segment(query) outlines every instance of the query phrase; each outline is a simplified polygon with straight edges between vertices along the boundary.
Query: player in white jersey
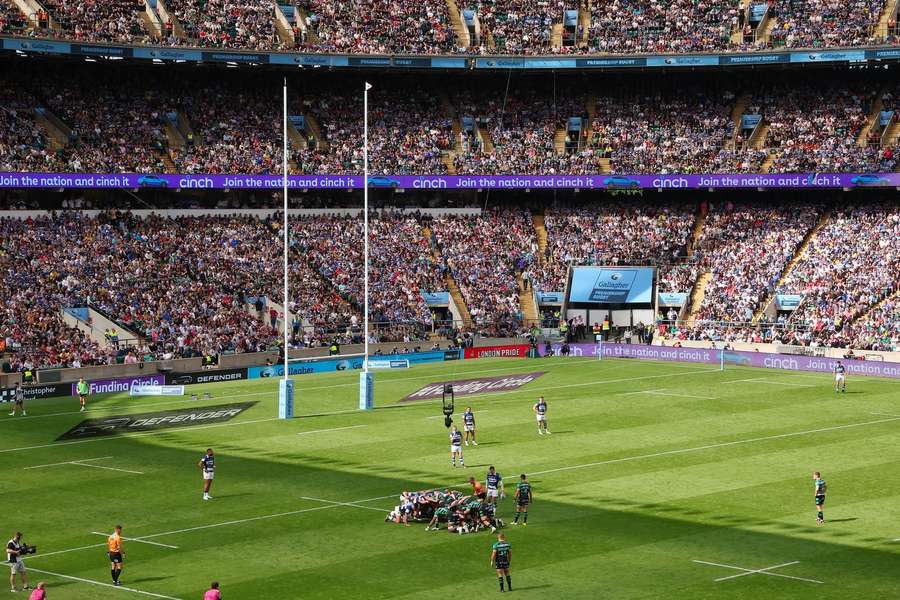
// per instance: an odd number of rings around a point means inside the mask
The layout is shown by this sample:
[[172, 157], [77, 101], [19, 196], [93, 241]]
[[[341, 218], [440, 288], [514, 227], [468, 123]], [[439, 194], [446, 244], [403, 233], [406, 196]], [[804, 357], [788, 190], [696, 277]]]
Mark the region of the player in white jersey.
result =
[[548, 428], [546, 415], [547, 415], [548, 406], [543, 396], [540, 396], [537, 403], [533, 406], [533, 410], [536, 416], [539, 436], [545, 433], [549, 435], [551, 433]]
[[839, 392], [846, 393], [846, 382], [845, 378], [846, 368], [839, 360], [836, 365], [832, 368], [835, 376], [834, 390], [835, 394]]
[[465, 445], [468, 447], [470, 435], [473, 446], [477, 446], [476, 436], [475, 419], [474, 414], [472, 411], [471, 407], [467, 407], [463, 415]]

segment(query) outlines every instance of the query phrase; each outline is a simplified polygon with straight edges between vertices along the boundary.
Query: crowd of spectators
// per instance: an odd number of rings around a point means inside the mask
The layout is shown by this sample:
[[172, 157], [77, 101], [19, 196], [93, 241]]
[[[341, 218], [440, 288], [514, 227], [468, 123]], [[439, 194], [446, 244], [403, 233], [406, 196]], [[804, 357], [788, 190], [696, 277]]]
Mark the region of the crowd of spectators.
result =
[[500, 54], [529, 54], [550, 53], [551, 27], [553, 23], [561, 21], [566, 3], [562, 0], [470, 0], [466, 5], [477, 12], [481, 26], [492, 35], [494, 45], [493, 52]]
[[[68, 126], [71, 132], [69, 145], [55, 157], [58, 167], [67, 172], [84, 172], [106, 173], [127, 172], [148, 173], [163, 172], [165, 168], [162, 158], [166, 143], [163, 127], [162, 98], [160, 94], [148, 89], [137, 93], [125, 88], [111, 87], [93, 90], [87, 95], [83, 86], [56, 84], [45, 97], [47, 107]], [[116, 110], [98, 111], [97, 106], [117, 107]]]
[[0, 33], [12, 33], [19, 32], [27, 26], [27, 20], [24, 14], [18, 8], [15, 4], [10, 1], [0, 0]]
[[449, 271], [458, 285], [476, 327], [485, 332], [494, 333], [514, 333], [521, 329], [523, 317], [519, 301], [519, 288], [516, 277], [534, 262], [537, 248], [533, 224], [529, 212], [522, 210], [496, 210], [477, 216], [442, 216], [434, 219], [432, 234]]
[[596, 113], [586, 134], [590, 146], [611, 159], [611, 168], [613, 173], [681, 173], [702, 172], [713, 173], [758, 171], [766, 153], [726, 149], [726, 141], [734, 136], [734, 123], [730, 116], [736, 95], [730, 91], [714, 92], [695, 87], [676, 90], [662, 90], [634, 95], [605, 96], [598, 99]]
[[791, 316], [790, 322], [809, 327], [819, 345], [846, 346], [858, 340], [869, 345], [871, 333], [869, 326], [877, 327], [885, 323], [878, 318], [885, 313], [876, 314], [871, 322], [853, 323], [856, 319], [900, 288], [900, 255], [897, 251], [900, 238], [900, 209], [896, 205], [871, 204], [848, 207], [835, 212], [814, 236], [801, 258], [780, 287], [780, 293], [801, 294], [804, 300]]
[[[143, 0], [43, 0], [46, 10], [34, 15], [33, 34], [83, 41], [265, 50], [289, 50], [367, 54], [495, 54], [526, 55], [568, 53], [593, 54], [625, 54], [747, 51], [772, 47], [815, 48], [859, 46], [889, 42], [896, 38], [881, 39], [876, 28], [886, 0], [769, 0], [768, 16], [775, 21], [767, 44], [732, 40], [737, 31], [751, 32], [746, 13], [737, 2], [718, 0], [680, 0], [670, 3], [648, 0], [472, 0], [457, 3], [460, 9], [474, 10], [482, 29], [481, 43], [467, 48], [455, 36], [447, 4], [442, 0], [300, 0], [297, 14], [288, 11], [286, 24], [292, 29], [282, 40], [276, 28], [276, 3], [241, 0], [160, 0], [181, 27], [165, 21], [158, 35], [144, 26], [142, 13], [146, 10]], [[553, 25], [559, 26], [567, 9], [587, 15], [587, 24], [579, 20], [570, 44], [552, 48]], [[10, 0], [0, 7], [0, 32], [25, 26], [25, 17]]]
[[276, 6], [274, 2], [254, 2], [246, 0], [162, 0], [165, 5], [178, 21], [188, 39], [168, 38], [175, 45], [189, 45], [207, 47], [232, 48], [244, 48], [252, 50], [269, 50], [280, 49], [283, 45], [276, 34], [274, 23]]
[[875, 27], [885, 6], [885, 0], [778, 0], [771, 3], [776, 23], [770, 35], [770, 43], [775, 46], [785, 46], [791, 48], [809, 48], [859, 46], [877, 43]]
[[23, 91], [14, 92], [10, 88], [0, 87], [0, 171], [40, 171], [49, 170], [56, 165], [53, 153], [49, 151], [49, 143], [36, 123], [34, 109], [37, 104], [31, 95]]
[[485, 145], [473, 134], [464, 134], [463, 151], [457, 153], [454, 159], [457, 174], [588, 174], [599, 172], [598, 153], [590, 148], [568, 148], [562, 153], [558, 152], [555, 143], [556, 132], [565, 127], [568, 119], [585, 114], [583, 98], [579, 96], [565, 98], [554, 104], [547, 98], [530, 92], [509, 98], [494, 97], [480, 103], [470, 97], [458, 99], [458, 104], [468, 116], [477, 116], [481, 127], [490, 135], [493, 151], [485, 151]]
[[303, 0], [300, 5], [305, 9], [310, 27], [318, 38], [317, 42], [307, 41], [303, 48], [315, 51], [328, 52], [391, 54], [401, 53], [418, 54], [450, 54], [457, 50], [446, 0], [345, 0], [338, 2], [331, 0]]
[[700, 269], [711, 273], [697, 319], [703, 321], [749, 323], [763, 302], [774, 290], [785, 268], [805, 236], [815, 225], [821, 213], [821, 207], [814, 205], [790, 206], [769, 206], [749, 204], [733, 204], [729, 202], [712, 208], [707, 216], [698, 246]]
[[[564, 287], [568, 265], [659, 265], [665, 273], [685, 258], [687, 244], [695, 218], [695, 208], [687, 204], [662, 205], [650, 202], [615, 201], [589, 208], [565, 209], [548, 209], [544, 216], [548, 239], [544, 259], [536, 273], [535, 288], [545, 291], [562, 291]], [[684, 277], [666, 280], [666, 285], [660, 287], [660, 291], [687, 292], [691, 287], [682, 287]]]
[[739, 3], [720, 0], [676, 0], [672, 2], [660, 2], [656, 0], [591, 0], [591, 23], [587, 51], [601, 53], [675, 53], [717, 51], [729, 49], [734, 20], [738, 20]]
[[[897, 168], [897, 148], [882, 147], [879, 128], [859, 147], [858, 140], [876, 98], [877, 86], [823, 84], [751, 88], [745, 114], [761, 114], [770, 128], [759, 149], [749, 147], [734, 126], [735, 93], [692, 85], [677, 89], [664, 85], [648, 93], [625, 87], [620, 93], [600, 95], [593, 111], [586, 108], [589, 90], [565, 90], [556, 97], [527, 88], [507, 94], [503, 89], [458, 91], [449, 103], [435, 90], [381, 89], [370, 97], [369, 124], [370, 173], [377, 175], [446, 174], [451, 166], [459, 174], [579, 175], [604, 173], [607, 166], [613, 174], [662, 173], [758, 173], [771, 153], [770, 172], [883, 172]], [[165, 87], [129, 76], [123, 86], [112, 86], [93, 76], [81, 81], [62, 73], [55, 77], [39, 76], [23, 82], [11, 77], [0, 95], [0, 145], [7, 149], [0, 157], [10, 171], [165, 173], [174, 163], [174, 172], [269, 174], [282, 172], [281, 114], [273, 101], [278, 92], [265, 80], [238, 87], [234, 81]], [[328, 88], [298, 97], [289, 108], [291, 115], [306, 115], [307, 123], [290, 132], [289, 170], [293, 173], [345, 175], [362, 173], [362, 112], [358, 98]], [[54, 145], [35, 123], [35, 109], [47, 108], [72, 134]], [[183, 145], [177, 134], [169, 144], [168, 115], [177, 111]], [[454, 125], [471, 116], [478, 128], [454, 135]], [[885, 111], [897, 107], [892, 90], [882, 95]], [[581, 132], [567, 130], [570, 117], [581, 117]]]
[[881, 162], [881, 151], [876, 147], [859, 148], [857, 139], [865, 123], [875, 95], [875, 88], [855, 88], [829, 86], [824, 89], [799, 85], [779, 87], [754, 96], [754, 101], [761, 105], [760, 110], [771, 126], [764, 144], [775, 156], [769, 172], [868, 172], [877, 170]]
[[[281, 117], [271, 96], [259, 88], [238, 90], [221, 85], [212, 84], [193, 93], [181, 95], [179, 108], [190, 121], [194, 136], [184, 148], [173, 148], [171, 153], [178, 173], [233, 173], [256, 174], [280, 173], [282, 169]], [[229, 97], [226, 102], [210, 102], [211, 98]]]
[[146, 43], [152, 39], [143, 26], [141, 14], [145, 9], [145, 0], [84, 0], [76, 2], [71, 0], [41, 0], [42, 6], [46, 8], [56, 28], [43, 28], [42, 34], [85, 42], [142, 43]]

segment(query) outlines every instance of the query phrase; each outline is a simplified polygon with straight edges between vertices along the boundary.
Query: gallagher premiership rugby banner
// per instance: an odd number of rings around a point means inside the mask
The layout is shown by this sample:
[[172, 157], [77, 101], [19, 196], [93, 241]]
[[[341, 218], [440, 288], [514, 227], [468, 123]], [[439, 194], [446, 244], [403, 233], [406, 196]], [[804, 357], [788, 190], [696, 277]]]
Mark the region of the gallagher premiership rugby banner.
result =
[[[604, 358], [628, 358], [663, 361], [675, 361], [718, 365], [723, 362], [727, 365], [785, 370], [790, 371], [808, 371], [830, 373], [839, 359], [796, 355], [758, 352], [728, 351], [709, 349], [602, 343], [602, 354]], [[900, 378], [900, 363], [859, 360], [840, 360], [845, 366], [848, 374], [896, 378]], [[598, 344], [570, 344], [570, 356], [597, 356]], [[554, 354], [559, 354], [560, 345], [553, 345]]]
[[[559, 175], [448, 176], [444, 175], [374, 176], [369, 178], [369, 188], [428, 189], [600, 189], [618, 190], [641, 189], [667, 189], [809, 188], [900, 187], [900, 173], [859, 174], [807, 173], [803, 174], [727, 174]], [[91, 189], [107, 188], [126, 189], [149, 188], [172, 189], [282, 189], [281, 175], [217, 174], [117, 174], [0, 172], [0, 188], [68, 188]], [[362, 189], [363, 176], [293, 175], [288, 177], [288, 187], [295, 189]]]

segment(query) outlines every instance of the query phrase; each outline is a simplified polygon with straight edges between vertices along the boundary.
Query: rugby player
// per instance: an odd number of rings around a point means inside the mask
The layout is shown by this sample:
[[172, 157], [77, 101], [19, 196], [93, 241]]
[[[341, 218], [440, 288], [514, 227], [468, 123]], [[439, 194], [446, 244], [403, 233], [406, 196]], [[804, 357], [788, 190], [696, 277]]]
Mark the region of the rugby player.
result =
[[469, 438], [471, 433], [471, 439], [474, 446], [478, 445], [476, 441], [475, 418], [473, 413], [471, 407], [467, 407], [463, 415], [463, 420], [465, 436], [465, 445], [469, 446]]
[[816, 523], [819, 524], [824, 524], [824, 518], [823, 507], [825, 500], [825, 496], [827, 489], [827, 484], [821, 477], [821, 473], [817, 471], [813, 473], [814, 485], [814, 498], [817, 512]]
[[533, 406], [533, 410], [536, 416], [539, 435], [547, 434], [550, 435], [551, 433], [548, 428], [546, 416], [547, 410], [548, 409], [547, 404], [543, 396], [540, 396], [537, 403]]
[[472, 487], [473, 495], [477, 498], [484, 500], [486, 497], [486, 490], [474, 477], [470, 477], [469, 482]]
[[498, 534], [498, 541], [492, 545], [492, 549], [490, 562], [492, 567], [496, 569], [501, 592], [504, 592], [504, 575], [506, 581], [507, 589], [512, 592], [511, 583], [511, 576], [509, 571], [511, 560], [511, 545], [507, 542], [504, 533]]
[[122, 539], [121, 535], [122, 529], [122, 525], [116, 525], [113, 532], [108, 538], [108, 556], [111, 563], [111, 573], [113, 585], [117, 586], [121, 585], [120, 580], [121, 570], [125, 555], [122, 544]]
[[526, 476], [523, 472], [520, 477], [520, 481], [517, 483], [515, 495], [516, 503], [516, 513], [513, 525], [517, 525], [521, 514], [523, 517], [523, 526], [527, 526], [528, 512], [528, 508], [532, 500], [532, 490]]
[[494, 466], [490, 466], [486, 476], [487, 502], [496, 505], [499, 498], [505, 497], [502, 476], [498, 473], [496, 471]]
[[212, 498], [209, 492], [214, 478], [215, 464], [214, 453], [212, 448], [208, 448], [205, 455], [199, 460], [198, 465], [201, 469], [204, 482], [203, 500], [211, 500]]
[[846, 382], [845, 377], [846, 367], [839, 360], [836, 365], [832, 368], [835, 376], [834, 390], [835, 394], [839, 392], [846, 393]]
[[10, 416], [15, 416], [17, 410], [21, 412], [22, 416], [27, 416], [24, 406], [24, 390], [20, 382], [17, 382], [14, 389], [14, 405], [13, 410], [10, 414]]
[[462, 451], [462, 436], [455, 424], [451, 428], [449, 436], [451, 443], [450, 449], [451, 457], [451, 463], [454, 468], [456, 467], [456, 458], [459, 457], [460, 466], [465, 467]]
[[89, 386], [83, 377], [79, 379], [79, 380], [76, 386], [76, 390], [79, 398], [80, 404], [80, 411], [84, 413], [85, 409], [86, 399], [89, 393]]

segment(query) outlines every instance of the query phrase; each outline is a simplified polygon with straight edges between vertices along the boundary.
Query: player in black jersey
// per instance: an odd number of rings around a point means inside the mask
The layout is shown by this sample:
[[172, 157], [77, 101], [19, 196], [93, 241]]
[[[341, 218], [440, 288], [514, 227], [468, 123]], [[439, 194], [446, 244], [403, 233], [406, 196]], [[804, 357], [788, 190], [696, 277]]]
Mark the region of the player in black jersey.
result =
[[814, 496], [817, 514], [816, 520], [817, 524], [824, 524], [824, 519], [823, 507], [825, 500], [825, 495], [827, 491], [827, 484], [821, 477], [821, 473], [817, 471], [813, 473], [814, 485]]
[[449, 436], [451, 443], [450, 449], [451, 459], [451, 463], [453, 467], [456, 467], [456, 458], [459, 457], [460, 466], [465, 467], [462, 451], [462, 435], [454, 424], [451, 428]]
[[198, 465], [202, 470], [204, 485], [203, 500], [211, 500], [212, 498], [209, 492], [214, 478], [215, 464], [214, 452], [213, 452], [212, 448], [208, 448], [205, 455], [199, 460]]
[[469, 438], [471, 434], [471, 441], [474, 446], [478, 445], [476, 441], [475, 418], [473, 413], [471, 407], [467, 407], [463, 415], [463, 419], [465, 438], [465, 445], [469, 446]]
[[504, 575], [509, 590], [511, 591], [511, 576], [509, 571], [511, 560], [511, 545], [507, 542], [504, 533], [498, 534], [498, 541], [492, 546], [491, 561], [491, 566], [495, 568], [498, 578], [501, 592], [504, 592]]
[[523, 525], [527, 525], [528, 515], [528, 508], [532, 500], [532, 490], [526, 476], [523, 472], [520, 477], [520, 482], [517, 483], [515, 495], [516, 503], [516, 512], [513, 524], [518, 525], [520, 515], [523, 515]]
[[846, 393], [846, 382], [845, 377], [846, 367], [839, 360], [836, 365], [832, 368], [835, 376], [834, 390], [835, 394], [839, 392]]

